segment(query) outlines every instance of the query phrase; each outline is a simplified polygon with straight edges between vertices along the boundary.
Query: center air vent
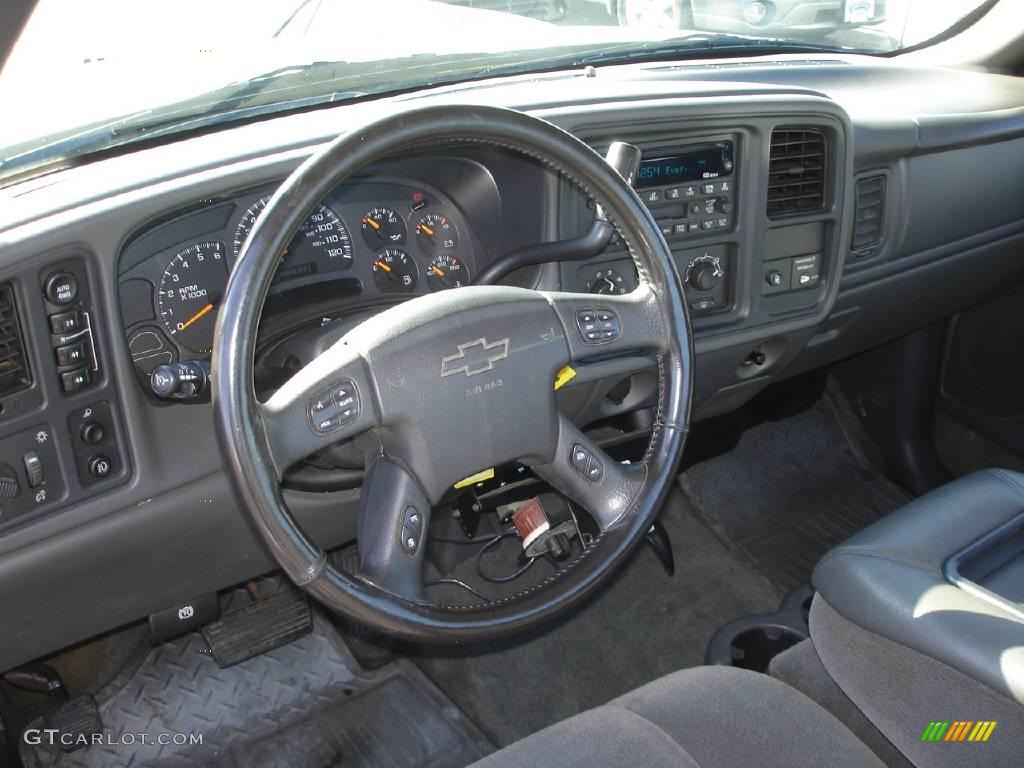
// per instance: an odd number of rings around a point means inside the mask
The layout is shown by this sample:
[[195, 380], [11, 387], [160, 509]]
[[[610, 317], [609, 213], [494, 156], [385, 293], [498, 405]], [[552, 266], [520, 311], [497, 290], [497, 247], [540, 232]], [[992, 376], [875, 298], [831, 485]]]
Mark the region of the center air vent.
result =
[[822, 131], [813, 129], [779, 128], [773, 131], [771, 139], [767, 204], [767, 214], [771, 219], [819, 210], [825, 207], [825, 139]]
[[886, 184], [886, 176], [879, 175], [859, 180], [856, 185], [856, 196], [854, 229], [851, 246], [855, 258], [859, 259], [870, 258], [875, 252], [883, 237]]
[[9, 283], [0, 284], [0, 397], [6, 396], [25, 388], [31, 384], [31, 380], [26, 357], [12, 288]]

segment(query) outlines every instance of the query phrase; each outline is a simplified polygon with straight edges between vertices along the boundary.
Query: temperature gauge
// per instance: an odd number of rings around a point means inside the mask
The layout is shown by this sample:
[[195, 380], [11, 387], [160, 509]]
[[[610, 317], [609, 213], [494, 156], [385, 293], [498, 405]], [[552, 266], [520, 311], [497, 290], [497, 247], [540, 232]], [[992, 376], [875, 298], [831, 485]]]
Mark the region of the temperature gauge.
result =
[[445, 253], [435, 257], [428, 268], [427, 281], [431, 289], [435, 291], [450, 288], [458, 288], [469, 284], [470, 280], [469, 272], [461, 260], [453, 255]]

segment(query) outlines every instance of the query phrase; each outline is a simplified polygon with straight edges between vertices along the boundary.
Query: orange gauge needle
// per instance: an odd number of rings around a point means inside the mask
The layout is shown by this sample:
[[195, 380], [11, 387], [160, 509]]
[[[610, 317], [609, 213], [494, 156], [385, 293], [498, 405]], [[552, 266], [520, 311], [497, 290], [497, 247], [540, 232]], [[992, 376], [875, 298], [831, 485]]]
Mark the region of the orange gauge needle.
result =
[[179, 331], [185, 330], [214, 309], [214, 304], [209, 303], [197, 312], [190, 318], [180, 326]]
[[439, 267], [435, 266], [431, 266], [432, 270], [437, 277], [442, 278], [445, 276], [445, 272], [440, 269]]
[[418, 228], [425, 234], [432, 237], [434, 235], [434, 231], [430, 228], [423, 224], [418, 224]]
[[381, 226], [379, 223], [368, 217], [364, 217], [363, 222], [370, 226], [375, 230], [379, 230]]
[[386, 264], [378, 260], [374, 262], [374, 265], [386, 272], [391, 272], [392, 268]]

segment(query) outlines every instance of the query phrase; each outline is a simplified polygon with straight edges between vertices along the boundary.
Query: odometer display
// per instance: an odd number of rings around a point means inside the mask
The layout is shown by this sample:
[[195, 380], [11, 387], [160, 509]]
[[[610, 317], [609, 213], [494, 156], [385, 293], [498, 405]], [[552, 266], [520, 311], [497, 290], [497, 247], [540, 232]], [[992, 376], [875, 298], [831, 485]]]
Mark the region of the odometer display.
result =
[[224, 294], [228, 278], [224, 247], [220, 242], [204, 242], [190, 246], [174, 255], [161, 275], [158, 297], [158, 307], [161, 319], [168, 332], [177, 343], [193, 352], [206, 353], [211, 351], [217, 311]]
[[[347, 269], [352, 265], [353, 253], [350, 233], [335, 211], [324, 205], [319, 205], [301, 226], [286, 251], [275, 275], [274, 282], [278, 283], [311, 275]], [[269, 201], [269, 197], [263, 197], [256, 201], [245, 211], [236, 228], [234, 240], [234, 254], [237, 259], [259, 216]]]

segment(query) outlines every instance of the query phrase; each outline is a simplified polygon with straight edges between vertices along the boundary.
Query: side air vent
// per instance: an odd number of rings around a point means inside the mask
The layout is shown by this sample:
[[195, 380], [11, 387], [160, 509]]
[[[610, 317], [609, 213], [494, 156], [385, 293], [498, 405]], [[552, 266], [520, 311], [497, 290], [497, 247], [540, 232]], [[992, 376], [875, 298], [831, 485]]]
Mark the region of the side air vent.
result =
[[814, 129], [779, 128], [773, 131], [771, 138], [767, 206], [767, 214], [771, 219], [815, 211], [825, 207], [825, 138], [822, 131]]
[[31, 379], [12, 289], [9, 283], [0, 284], [0, 397], [6, 396], [25, 388], [31, 384]]
[[855, 259], [866, 259], [874, 255], [883, 238], [886, 186], [886, 177], [881, 175], [859, 180], [856, 185], [854, 228], [851, 247]]

